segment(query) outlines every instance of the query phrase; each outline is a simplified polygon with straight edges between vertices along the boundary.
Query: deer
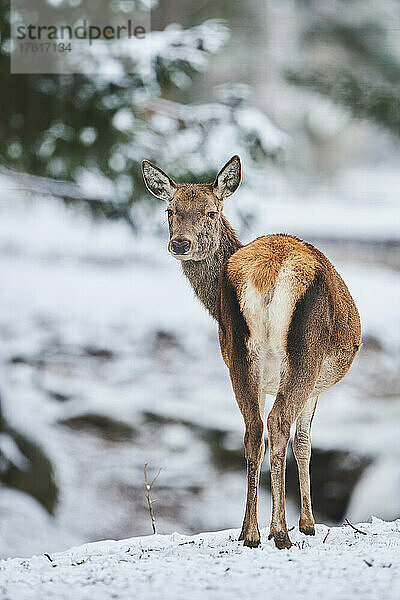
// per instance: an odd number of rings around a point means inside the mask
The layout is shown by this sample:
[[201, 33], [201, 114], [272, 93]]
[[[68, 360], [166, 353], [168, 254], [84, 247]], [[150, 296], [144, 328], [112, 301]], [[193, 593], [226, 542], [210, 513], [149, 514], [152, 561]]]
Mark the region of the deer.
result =
[[287, 449], [293, 424], [295, 429], [292, 447], [298, 470], [300, 497], [299, 531], [307, 535], [315, 535], [315, 522], [312, 511], [310, 477], [311, 437], [310, 433], [319, 395], [341, 380], [349, 369], [361, 345], [361, 327], [359, 313], [346, 285], [327, 257], [313, 245], [292, 235], [280, 233], [262, 236], [243, 246], [223, 212], [225, 200], [235, 192], [241, 181], [241, 159], [236, 154], [221, 168], [213, 184], [177, 184], [162, 170], [147, 160], [142, 160], [142, 172], [146, 187], [155, 197], [165, 201], [170, 235], [167, 251], [179, 261], [197, 297], [217, 323], [221, 353], [229, 372], [233, 391], [245, 424], [244, 445], [247, 473], [247, 497], [243, 524], [239, 538], [248, 547], [255, 548], [261, 544], [257, 508], [260, 471], [265, 449], [264, 430], [266, 394], [272, 394], [275, 399], [266, 421], [268, 435], [272, 504], [272, 514], [268, 540], [273, 539], [277, 549], [288, 549], [292, 546], [288, 533], [285, 511], [285, 478]]

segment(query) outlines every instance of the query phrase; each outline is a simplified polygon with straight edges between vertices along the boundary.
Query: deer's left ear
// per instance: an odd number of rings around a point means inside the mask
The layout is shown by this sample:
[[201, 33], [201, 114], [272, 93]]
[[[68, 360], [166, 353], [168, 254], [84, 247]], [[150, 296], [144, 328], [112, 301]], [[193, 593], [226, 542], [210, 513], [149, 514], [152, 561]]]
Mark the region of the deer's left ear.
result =
[[239, 185], [241, 180], [241, 163], [239, 155], [236, 155], [231, 158], [219, 172], [213, 185], [215, 195], [221, 200], [223, 200], [235, 192]]

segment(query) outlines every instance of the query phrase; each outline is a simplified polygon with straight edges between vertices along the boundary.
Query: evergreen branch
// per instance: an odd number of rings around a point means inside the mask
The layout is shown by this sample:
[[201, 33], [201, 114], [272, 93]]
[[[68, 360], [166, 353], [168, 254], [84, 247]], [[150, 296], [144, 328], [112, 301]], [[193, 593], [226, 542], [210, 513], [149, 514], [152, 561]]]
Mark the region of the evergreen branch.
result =
[[369, 120], [387, 129], [400, 137], [400, 106], [399, 102], [400, 92], [400, 85], [390, 85], [384, 82], [371, 80], [364, 75], [357, 75], [348, 69], [332, 68], [328, 70], [290, 70], [286, 72], [286, 77], [289, 82], [315, 91], [329, 98], [335, 103], [348, 109], [354, 117]]

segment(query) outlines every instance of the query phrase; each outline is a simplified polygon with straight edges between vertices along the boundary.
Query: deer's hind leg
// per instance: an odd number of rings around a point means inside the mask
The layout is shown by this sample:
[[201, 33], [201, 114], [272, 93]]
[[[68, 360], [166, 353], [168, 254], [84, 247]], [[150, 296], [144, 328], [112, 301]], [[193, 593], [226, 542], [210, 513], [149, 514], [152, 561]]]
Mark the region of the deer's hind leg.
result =
[[269, 539], [274, 538], [276, 547], [280, 549], [292, 547], [288, 534], [285, 513], [285, 484], [286, 456], [291, 427], [303, 410], [313, 389], [318, 375], [320, 365], [310, 359], [308, 366], [308, 377], [305, 377], [307, 371], [301, 370], [297, 372], [289, 367], [282, 377], [276, 399], [267, 419], [270, 456], [272, 504], [272, 515]]
[[300, 499], [301, 505], [299, 525], [300, 531], [308, 535], [315, 535], [315, 522], [312, 511], [310, 484], [310, 469], [311, 447], [310, 431], [313, 418], [315, 413], [318, 397], [310, 397], [307, 401], [302, 411], [296, 421], [296, 430], [292, 446], [294, 455], [297, 463], [300, 489]]
[[[270, 537], [273, 537], [278, 548], [289, 548], [291, 544], [287, 531], [285, 515], [285, 475], [287, 446], [289, 439], [291, 426], [304, 410], [313, 394], [330, 342], [329, 334], [332, 317], [332, 309], [326, 284], [321, 273], [316, 273], [314, 279], [301, 298], [297, 302], [290, 321], [287, 335], [286, 356], [282, 364], [281, 377], [275, 402], [268, 417], [268, 437], [270, 449], [271, 477], [271, 487], [273, 504]], [[308, 458], [309, 450], [300, 464], [300, 475], [305, 499], [309, 501], [309, 491]], [[308, 418], [300, 419], [296, 445], [299, 458], [305, 445], [298, 444], [301, 437], [300, 433], [303, 429]], [[302, 514], [311, 518], [311, 503], [309, 512], [304, 506]]]

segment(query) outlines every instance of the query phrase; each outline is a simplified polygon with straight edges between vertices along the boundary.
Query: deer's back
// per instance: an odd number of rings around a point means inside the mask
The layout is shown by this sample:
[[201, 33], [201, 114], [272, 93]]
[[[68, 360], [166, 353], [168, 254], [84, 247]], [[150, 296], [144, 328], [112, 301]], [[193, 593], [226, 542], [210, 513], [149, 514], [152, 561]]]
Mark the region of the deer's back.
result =
[[[225, 273], [225, 288], [220, 291], [222, 296], [230, 293], [229, 288], [234, 292], [246, 339], [245, 343], [249, 350], [258, 354], [270, 366], [266, 371], [266, 390], [270, 393], [276, 393], [282, 362], [289, 358], [294, 364], [311, 351], [321, 352], [324, 358], [324, 364], [319, 381], [320, 392], [337, 382], [347, 371], [361, 343], [361, 331], [358, 311], [345, 283], [327, 258], [312, 245], [290, 235], [276, 234], [258, 238], [233, 254], [227, 262]], [[221, 311], [221, 320], [225, 321], [231, 317]]]

